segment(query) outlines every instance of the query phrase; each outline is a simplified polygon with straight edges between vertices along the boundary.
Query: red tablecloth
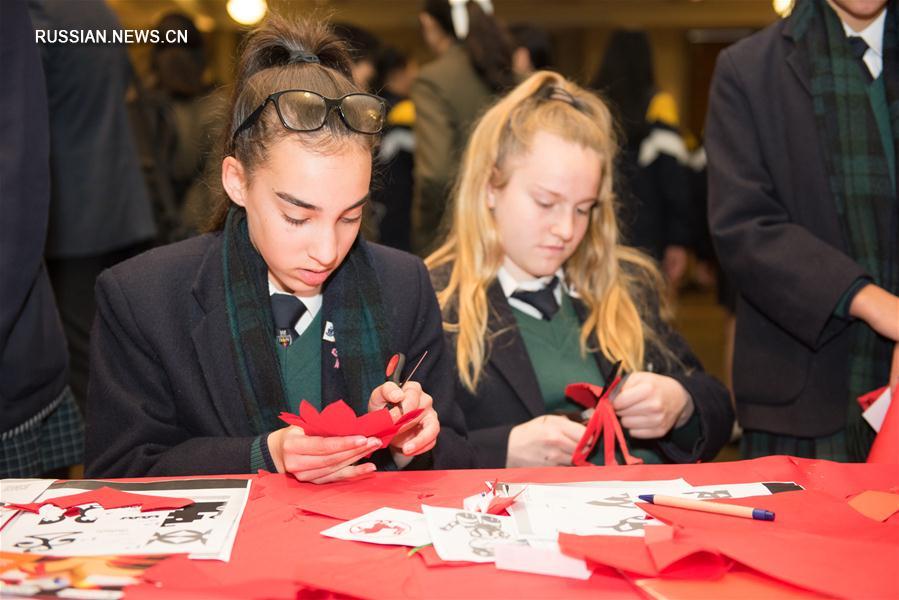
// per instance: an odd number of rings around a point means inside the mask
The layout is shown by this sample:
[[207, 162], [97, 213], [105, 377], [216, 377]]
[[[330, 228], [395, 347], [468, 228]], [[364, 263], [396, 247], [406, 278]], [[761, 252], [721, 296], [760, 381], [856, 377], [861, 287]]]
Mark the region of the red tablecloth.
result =
[[[899, 486], [899, 465], [843, 464], [783, 457], [770, 457], [751, 461], [689, 465], [647, 465], [597, 467], [377, 473], [357, 481], [320, 486], [303, 484], [282, 475], [262, 475], [255, 478], [230, 563], [192, 561], [180, 556], [169, 559], [145, 573], [146, 584], [128, 588], [127, 597], [203, 598], [207, 597], [266, 598], [318, 595], [322, 597], [345, 595], [370, 598], [549, 598], [642, 597], [651, 587], [656, 597], [757, 597], [761, 590], [776, 591], [782, 597], [807, 597], [802, 589], [778, 584], [739, 565], [724, 578], [713, 580], [638, 580], [602, 566], [586, 581], [499, 571], [492, 565], [436, 566], [421, 555], [407, 556], [407, 549], [338, 540], [321, 536], [319, 532], [344, 519], [354, 518], [382, 506], [419, 511], [421, 504], [460, 507], [463, 498], [483, 490], [485, 481], [497, 479], [509, 482], [557, 482], [595, 480], [655, 480], [682, 477], [694, 485], [793, 480], [829, 502], [845, 502], [846, 498], [865, 490], [890, 490]], [[886, 555], [875, 558], [899, 566], [899, 516], [883, 523]], [[899, 567], [884, 574], [886, 589], [899, 589]], [[849, 583], [865, 574], [847, 570], [837, 575]], [[839, 557], [830, 557], [830, 563], [840, 565]], [[760, 521], [740, 524], [766, 526]], [[814, 567], [812, 556], [804, 567]], [[864, 545], [846, 545], [856, 550]]]

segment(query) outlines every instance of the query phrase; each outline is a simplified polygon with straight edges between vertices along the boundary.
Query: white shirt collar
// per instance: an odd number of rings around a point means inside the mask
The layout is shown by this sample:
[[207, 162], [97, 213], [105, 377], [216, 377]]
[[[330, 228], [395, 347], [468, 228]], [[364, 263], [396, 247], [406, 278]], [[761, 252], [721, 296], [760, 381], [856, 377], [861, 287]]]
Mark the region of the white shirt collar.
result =
[[[497, 273], [497, 278], [507, 299], [516, 291], [520, 290], [525, 291], [536, 291], [545, 287], [551, 280], [553, 275], [531, 279], [519, 282], [506, 270], [502, 265]], [[558, 277], [562, 288], [568, 293], [567, 287], [565, 280], [564, 270], [560, 267], [553, 276]]]
[[857, 32], [844, 22], [842, 22], [845, 34], [848, 36], [858, 36], [862, 38], [873, 52], [879, 57], [882, 57], [884, 30], [887, 10], [886, 7], [875, 20], [862, 31]]

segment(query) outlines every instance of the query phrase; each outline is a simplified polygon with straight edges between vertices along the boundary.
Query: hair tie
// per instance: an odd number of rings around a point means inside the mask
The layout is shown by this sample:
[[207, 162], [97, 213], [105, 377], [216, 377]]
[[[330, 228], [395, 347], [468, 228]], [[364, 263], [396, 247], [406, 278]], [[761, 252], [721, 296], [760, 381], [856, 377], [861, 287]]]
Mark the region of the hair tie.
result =
[[298, 63], [309, 63], [320, 64], [320, 60], [318, 56], [300, 49], [301, 50], [291, 50], [288, 62], [289, 64]]
[[565, 102], [581, 112], [588, 113], [587, 109], [583, 103], [566, 90], [554, 84], [550, 84], [539, 89], [533, 96], [539, 101], [555, 100]]
[[[451, 10], [451, 16], [455, 35], [457, 39], [462, 40], [467, 37], [469, 30], [469, 20], [466, 6], [469, 0], [448, 0]], [[493, 14], [493, 8], [491, 0], [472, 0], [478, 3], [486, 14]]]

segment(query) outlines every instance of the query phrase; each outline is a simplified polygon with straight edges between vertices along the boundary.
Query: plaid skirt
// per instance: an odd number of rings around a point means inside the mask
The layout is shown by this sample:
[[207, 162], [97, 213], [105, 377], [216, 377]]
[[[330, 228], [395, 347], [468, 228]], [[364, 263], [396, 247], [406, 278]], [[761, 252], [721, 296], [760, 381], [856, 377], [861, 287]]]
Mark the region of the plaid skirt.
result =
[[0, 434], [0, 478], [25, 478], [38, 477], [52, 470], [79, 464], [83, 461], [84, 447], [84, 429], [83, 420], [71, 390], [66, 386], [62, 393], [44, 409], [23, 424], [9, 431]]
[[861, 409], [854, 399], [848, 406], [847, 417], [847, 426], [831, 435], [809, 438], [790, 436], [755, 430], [744, 430], [741, 442], [741, 455], [744, 460], [772, 455], [789, 455], [803, 458], [820, 459], [842, 462], [865, 462], [876, 433], [861, 416]]

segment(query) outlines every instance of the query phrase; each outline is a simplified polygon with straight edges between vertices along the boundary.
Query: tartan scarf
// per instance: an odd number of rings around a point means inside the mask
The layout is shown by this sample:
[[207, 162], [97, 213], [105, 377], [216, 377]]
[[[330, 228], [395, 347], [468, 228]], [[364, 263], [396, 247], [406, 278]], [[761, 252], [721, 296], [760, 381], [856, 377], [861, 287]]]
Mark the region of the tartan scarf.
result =
[[[899, 285], [899, 217], [897, 213], [897, 191], [891, 180], [890, 169], [868, 92], [868, 84], [857, 60], [853, 55], [841, 21], [825, 0], [803, 0], [798, 3], [791, 17], [799, 49], [804, 52], [811, 69], [811, 85], [814, 112], [822, 137], [823, 151], [830, 187], [840, 220], [849, 255], [871, 275], [875, 284], [895, 294]], [[893, 344], [863, 324], [855, 323], [849, 365], [850, 418], [848, 424], [854, 454], [863, 459], [874, 433], [860, 421], [856, 397], [887, 382]], [[897, 1], [889, 0], [884, 28], [882, 82], [885, 86], [893, 147], [899, 151], [899, 42], [897, 38]]]
[[[231, 347], [238, 369], [241, 396], [250, 424], [257, 435], [284, 426], [277, 416], [288, 409], [286, 386], [278, 356], [268, 284], [268, 267], [250, 240], [245, 209], [232, 207], [228, 215], [223, 234], [223, 268], [226, 303], [232, 342]], [[322, 344], [322, 406], [343, 398], [359, 414], [366, 414], [369, 394], [384, 381], [384, 370], [388, 356], [389, 333], [382, 303], [380, 286], [365, 242], [358, 237], [346, 258], [324, 285], [322, 311], [323, 335]]]

